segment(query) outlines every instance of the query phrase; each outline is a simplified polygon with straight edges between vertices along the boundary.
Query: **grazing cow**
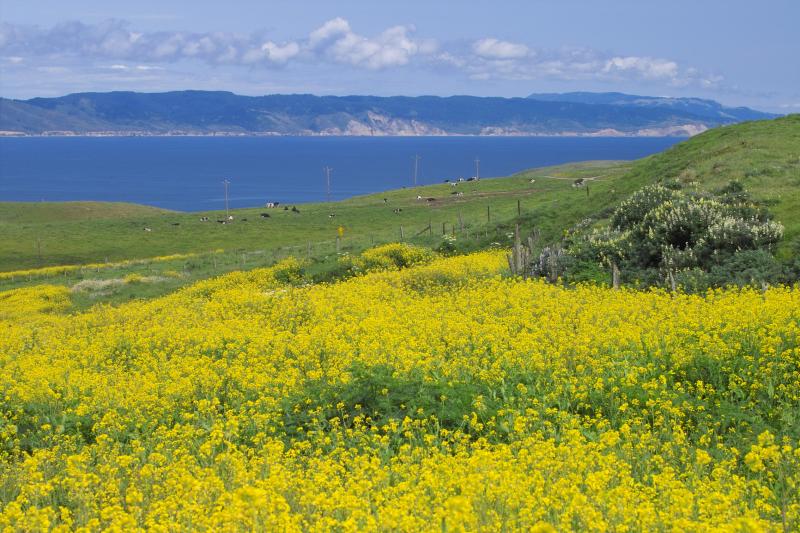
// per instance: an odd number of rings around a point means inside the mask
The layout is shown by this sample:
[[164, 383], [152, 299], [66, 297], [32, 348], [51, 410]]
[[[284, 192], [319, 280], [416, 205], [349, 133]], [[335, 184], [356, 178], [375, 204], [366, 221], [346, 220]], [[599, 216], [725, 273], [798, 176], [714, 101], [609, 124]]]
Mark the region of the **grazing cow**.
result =
[[425, 201], [430, 202], [435, 202], [436, 200], [436, 198], [430, 197], [425, 199], [427, 200]]
[[534, 179], [530, 179], [529, 183], [533, 184], [533, 182], [534, 184], [536, 180]]
[[260, 213], [260, 217], [263, 218], [270, 218], [270, 215], [267, 213]]
[[459, 184], [456, 182], [450, 182], [450, 186], [453, 187], [455, 187]]
[[245, 222], [249, 220], [246, 218], [242, 218], [241, 221], [244, 222]]
[[327, 216], [330, 218], [334, 218], [336, 215], [333, 213], [332, 213]]
[[200, 221], [203, 222], [208, 222], [209, 220], [210, 219], [206, 216], [204, 216], [200, 218]]
[[579, 178], [573, 181], [573, 187], [581, 187], [585, 185], [584, 178]]
[[402, 209], [400, 208], [396, 208], [392, 211], [396, 214], [398, 214], [402, 212]]
[[475, 177], [471, 177], [466, 180], [469, 182], [476, 181], [477, 178]]
[[292, 206], [292, 207], [291, 211], [295, 213], [300, 213], [300, 211], [295, 207], [297, 206]]
[[226, 220], [222, 219], [223, 220], [218, 219], [217, 221], [216, 219], [216, 222], [221, 224], [225, 224], [227, 223]]
[[422, 198], [422, 196], [421, 195], [417, 195], [417, 200], [421, 200]]
[[459, 192], [456, 193], [456, 196], [460, 197], [464, 195], [464, 193], [459, 191]]
[[227, 218], [227, 220], [231, 221], [234, 220], [234, 216], [232, 215], [228, 215]]
[[151, 228], [147, 227], [145, 227], [144, 230], [146, 232], [151, 232], [152, 230]]
[[180, 226], [180, 223], [178, 222], [173, 222], [172, 225], [175, 226]]

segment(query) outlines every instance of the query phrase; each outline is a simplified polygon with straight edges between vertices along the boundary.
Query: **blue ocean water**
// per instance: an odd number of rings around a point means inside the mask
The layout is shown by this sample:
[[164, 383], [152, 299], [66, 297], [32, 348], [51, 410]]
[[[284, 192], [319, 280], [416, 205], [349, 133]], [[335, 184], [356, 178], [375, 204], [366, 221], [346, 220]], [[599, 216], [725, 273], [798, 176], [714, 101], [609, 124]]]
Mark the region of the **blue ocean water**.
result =
[[331, 199], [340, 199], [356, 195], [412, 185], [415, 154], [419, 156], [418, 183], [426, 184], [475, 175], [475, 158], [480, 159], [480, 177], [505, 176], [528, 168], [586, 160], [609, 159], [633, 159], [659, 152], [682, 139], [675, 138], [432, 137], [60, 137], [0, 138], [0, 201], [52, 201], [85, 200], [133, 202], [177, 210], [194, 211], [220, 209], [224, 204], [223, 180], [229, 180], [230, 206], [235, 207], [258, 206], [267, 201], [298, 202], [323, 200], [326, 196], [324, 166], [331, 166]]

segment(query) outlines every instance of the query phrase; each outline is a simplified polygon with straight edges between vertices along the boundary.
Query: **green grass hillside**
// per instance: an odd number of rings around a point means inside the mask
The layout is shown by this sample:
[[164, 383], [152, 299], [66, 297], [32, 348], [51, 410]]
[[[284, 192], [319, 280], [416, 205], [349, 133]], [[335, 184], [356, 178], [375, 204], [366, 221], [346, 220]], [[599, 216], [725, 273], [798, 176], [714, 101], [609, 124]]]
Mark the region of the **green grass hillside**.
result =
[[[401, 239], [401, 226], [405, 240], [416, 240], [428, 244], [440, 243], [443, 230], [450, 234], [455, 226], [460, 237], [483, 235], [517, 216], [519, 209], [542, 225], [546, 236], [555, 237], [564, 228], [601, 208], [613, 205], [621, 199], [629, 188], [619, 181], [629, 164], [614, 162], [590, 162], [524, 172], [511, 177], [459, 183], [456, 187], [446, 184], [403, 189], [352, 198], [341, 202], [297, 204], [298, 211], [260, 208], [233, 210], [234, 222], [219, 225], [216, 220], [224, 218], [224, 212], [180, 213], [124, 204], [67, 203], [63, 204], [0, 203], [0, 271], [18, 270], [43, 266], [102, 262], [223, 249], [231, 251], [271, 250], [280, 247], [334, 242], [340, 226], [344, 229], [344, 243], [357, 248], [375, 242]], [[571, 185], [578, 177], [591, 178], [589, 194]], [[268, 213], [270, 218], [262, 218], [260, 213]], [[209, 217], [209, 222], [200, 221], [203, 216]], [[423, 231], [431, 223], [431, 232]]]
[[723, 186], [732, 180], [740, 181], [754, 198], [765, 202], [775, 216], [785, 227], [785, 239], [780, 251], [785, 255], [800, 238], [800, 115], [791, 115], [780, 119], [750, 122], [713, 129], [674, 146], [663, 152], [635, 162], [625, 179], [630, 179], [643, 185], [661, 179], [678, 179], [685, 184], [705, 190], [712, 190]]

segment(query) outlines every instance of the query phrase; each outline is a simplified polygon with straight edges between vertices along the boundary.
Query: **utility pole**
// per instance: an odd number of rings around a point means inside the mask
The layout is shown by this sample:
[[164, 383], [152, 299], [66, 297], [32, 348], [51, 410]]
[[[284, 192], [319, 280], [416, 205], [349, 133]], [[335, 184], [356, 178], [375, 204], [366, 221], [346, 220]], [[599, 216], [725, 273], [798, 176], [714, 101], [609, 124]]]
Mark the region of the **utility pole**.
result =
[[475, 161], [474, 159], [476, 166], [476, 179], [480, 179], [480, 174], [479, 170], [480, 168], [479, 164], [480, 162], [479, 158], [476, 157]]
[[413, 185], [417, 187], [418, 179], [418, 170], [419, 162], [422, 156], [418, 155], [418, 154], [413, 156], [414, 164]]
[[330, 175], [333, 169], [331, 167], [327, 166], [323, 167], [326, 177], [326, 196], [327, 202], [331, 202], [330, 195], [330, 190], [331, 186]]
[[228, 193], [230, 181], [226, 178], [223, 182], [225, 194], [225, 202], [226, 218], [229, 217], [229, 195]]

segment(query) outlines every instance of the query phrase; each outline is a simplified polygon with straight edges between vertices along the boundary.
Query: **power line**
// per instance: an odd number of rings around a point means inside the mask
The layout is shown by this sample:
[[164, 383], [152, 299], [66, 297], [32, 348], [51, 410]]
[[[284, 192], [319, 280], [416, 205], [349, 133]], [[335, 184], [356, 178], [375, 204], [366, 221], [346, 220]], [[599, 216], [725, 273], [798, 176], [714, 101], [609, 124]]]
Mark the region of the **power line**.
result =
[[331, 201], [330, 195], [331, 191], [331, 182], [330, 175], [333, 169], [328, 166], [324, 166], [323, 170], [326, 176], [326, 198], [327, 202]]
[[228, 193], [230, 181], [226, 178], [223, 182], [225, 194], [225, 203], [226, 217], [229, 217], [229, 195]]
[[414, 164], [413, 185], [417, 187], [418, 179], [418, 173], [419, 161], [422, 159], [420, 155], [417, 154], [412, 157], [413, 161], [414, 159]]

